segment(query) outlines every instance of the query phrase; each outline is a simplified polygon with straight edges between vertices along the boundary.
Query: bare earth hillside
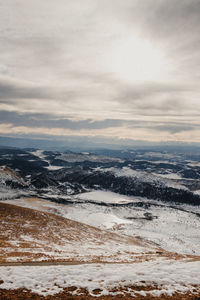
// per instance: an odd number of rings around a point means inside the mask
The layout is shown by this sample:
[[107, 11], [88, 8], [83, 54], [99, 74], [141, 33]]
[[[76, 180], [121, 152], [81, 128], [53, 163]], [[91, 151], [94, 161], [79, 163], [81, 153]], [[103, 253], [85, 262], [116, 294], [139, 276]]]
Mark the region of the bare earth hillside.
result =
[[[0, 262], [1, 266], [0, 281], [0, 299], [102, 299], [106, 300], [113, 299], [199, 299], [200, 293], [199, 271], [200, 267], [200, 260], [198, 256], [182, 255], [165, 251], [151, 243], [141, 239], [123, 236], [103, 230], [50, 213], [38, 210], [39, 198], [36, 205], [37, 210], [4, 203], [0, 203]], [[32, 205], [34, 208], [34, 199], [30, 199]]]
[[87, 225], [45, 212], [3, 203], [0, 203], [0, 224], [1, 228], [0, 241], [0, 262], [20, 262], [41, 261], [46, 260], [50, 261], [55, 260], [83, 262], [131, 262], [143, 259], [146, 260], [153, 259], [162, 253], [164, 257], [173, 255], [160, 249], [153, 245], [138, 238], [131, 238], [122, 236], [95, 228]]

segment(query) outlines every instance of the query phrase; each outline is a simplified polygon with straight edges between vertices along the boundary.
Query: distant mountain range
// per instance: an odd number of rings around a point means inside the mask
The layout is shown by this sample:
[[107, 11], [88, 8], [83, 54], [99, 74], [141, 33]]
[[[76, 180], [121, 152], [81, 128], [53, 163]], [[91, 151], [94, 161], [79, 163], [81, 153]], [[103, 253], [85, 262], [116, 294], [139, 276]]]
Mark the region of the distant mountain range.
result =
[[121, 139], [111, 139], [100, 137], [89, 137], [85, 136], [81, 137], [70, 136], [66, 137], [56, 137], [56, 136], [36, 138], [32, 138], [24, 136], [20, 137], [16, 137], [0, 136], [0, 148], [6, 147], [17, 148], [33, 148], [47, 150], [56, 150], [60, 151], [71, 150], [76, 152], [83, 151], [101, 151], [106, 149], [113, 150], [138, 149], [143, 149], [157, 151], [168, 151], [188, 153], [193, 153], [200, 152], [200, 143], [169, 142], [152, 142], [139, 140]]

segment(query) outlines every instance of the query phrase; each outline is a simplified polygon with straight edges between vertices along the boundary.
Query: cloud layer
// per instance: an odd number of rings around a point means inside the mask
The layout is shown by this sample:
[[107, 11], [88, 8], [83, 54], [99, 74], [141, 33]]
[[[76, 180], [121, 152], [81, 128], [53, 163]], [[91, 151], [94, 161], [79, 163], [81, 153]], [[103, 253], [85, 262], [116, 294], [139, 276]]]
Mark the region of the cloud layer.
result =
[[[199, 84], [200, 74], [200, 18], [200, 0], [178, 0], [174, 1], [162, 0], [109, 0], [61, 1], [48, 0], [40, 1], [12, 0], [0, 1], [0, 134], [16, 134], [20, 133], [56, 135], [80, 135], [128, 138], [146, 140], [178, 140], [200, 142], [200, 88]], [[158, 49], [163, 57], [165, 68], [162, 77], [150, 80], [125, 80], [113, 64], [113, 58], [119, 49], [123, 49], [124, 42], [131, 40], [135, 38], [150, 44], [154, 49]], [[133, 47], [132, 56], [126, 57], [126, 49], [121, 53], [122, 65], [125, 58], [129, 60], [132, 67], [136, 54]]]

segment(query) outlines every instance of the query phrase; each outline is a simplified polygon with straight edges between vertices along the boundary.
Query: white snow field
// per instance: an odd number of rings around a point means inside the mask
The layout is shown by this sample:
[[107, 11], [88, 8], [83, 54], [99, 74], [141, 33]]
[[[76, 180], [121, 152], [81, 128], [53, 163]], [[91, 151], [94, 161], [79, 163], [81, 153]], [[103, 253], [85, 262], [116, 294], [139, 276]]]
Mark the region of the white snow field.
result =
[[[36, 266], [0, 267], [0, 278], [3, 282], [0, 286], [3, 289], [12, 289], [25, 288], [34, 292], [45, 296], [55, 294], [68, 287], [78, 287], [72, 294], [78, 294], [78, 288], [86, 288], [92, 296], [95, 289], [100, 289], [100, 295], [116, 295], [124, 293], [123, 288], [129, 286], [128, 291], [133, 296], [139, 294], [145, 296], [151, 295], [160, 296], [163, 294], [171, 295], [175, 292], [183, 293], [195, 291], [194, 285], [200, 285], [200, 262], [192, 262], [185, 260], [181, 261], [169, 260], [161, 260], [130, 264], [87, 264], [68, 266]], [[156, 286], [151, 291], [147, 291], [140, 289], [140, 291], [135, 291], [130, 288], [134, 285], [145, 286]], [[116, 287], [122, 287], [122, 290], [111, 292]]]
[[119, 203], [117, 204], [129, 203], [135, 201], [136, 201], [137, 198], [135, 197], [131, 197], [123, 195], [108, 191], [96, 190], [94, 191], [92, 191], [84, 193], [79, 194], [74, 196], [75, 199], [85, 200], [96, 201], [94, 202], [105, 203]]

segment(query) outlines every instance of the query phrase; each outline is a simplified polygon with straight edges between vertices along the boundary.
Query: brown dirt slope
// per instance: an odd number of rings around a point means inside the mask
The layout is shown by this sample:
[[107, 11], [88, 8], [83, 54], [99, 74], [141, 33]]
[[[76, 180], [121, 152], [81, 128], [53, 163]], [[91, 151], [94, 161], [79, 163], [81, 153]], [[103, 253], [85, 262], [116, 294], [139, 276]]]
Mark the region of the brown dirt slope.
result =
[[95, 262], [99, 261], [110, 262], [114, 261], [121, 262], [134, 261], [142, 256], [147, 258], [156, 255], [156, 251], [160, 253], [161, 250], [137, 238], [131, 238], [122, 236], [102, 230], [49, 213], [27, 208], [17, 206], [4, 203], [0, 203], [0, 263], [6, 262], [23, 261], [57, 260], [68, 261], [91, 261]]

